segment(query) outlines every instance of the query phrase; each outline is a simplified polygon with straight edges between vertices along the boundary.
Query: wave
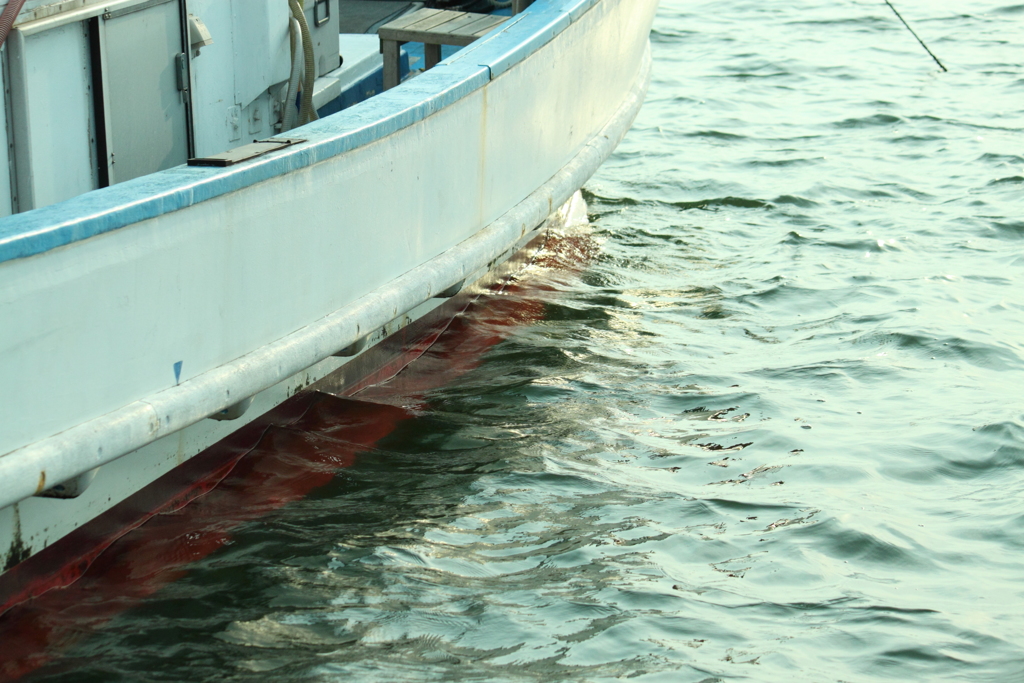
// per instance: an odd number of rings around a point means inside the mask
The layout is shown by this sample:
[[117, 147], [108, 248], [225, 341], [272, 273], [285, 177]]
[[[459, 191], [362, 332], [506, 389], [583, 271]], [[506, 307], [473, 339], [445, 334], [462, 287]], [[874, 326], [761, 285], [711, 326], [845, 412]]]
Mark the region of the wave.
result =
[[673, 202], [667, 202], [667, 204], [674, 207], [685, 211], [686, 210], [698, 209], [702, 210], [709, 209], [713, 210], [722, 207], [770, 209], [775, 207], [770, 202], [766, 202], [762, 200], [727, 196], [728, 197], [713, 198], [693, 201]]

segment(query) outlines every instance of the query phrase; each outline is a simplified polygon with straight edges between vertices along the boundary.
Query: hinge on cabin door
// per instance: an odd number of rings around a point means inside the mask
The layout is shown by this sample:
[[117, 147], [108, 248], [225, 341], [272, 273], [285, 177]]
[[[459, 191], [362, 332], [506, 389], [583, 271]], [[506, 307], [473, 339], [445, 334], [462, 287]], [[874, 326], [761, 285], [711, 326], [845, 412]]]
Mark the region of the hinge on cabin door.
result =
[[189, 94], [188, 53], [178, 53], [175, 59], [176, 64], [177, 86], [179, 91], [182, 92], [186, 102], [188, 102]]

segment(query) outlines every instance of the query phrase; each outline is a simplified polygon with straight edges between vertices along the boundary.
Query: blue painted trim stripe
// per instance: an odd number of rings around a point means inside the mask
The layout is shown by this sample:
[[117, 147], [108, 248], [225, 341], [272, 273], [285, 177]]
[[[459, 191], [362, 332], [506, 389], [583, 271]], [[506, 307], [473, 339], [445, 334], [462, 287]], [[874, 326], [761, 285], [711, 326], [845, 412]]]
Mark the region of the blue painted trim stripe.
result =
[[[473, 44], [452, 57], [450, 62], [469, 61], [489, 68], [493, 79], [536, 52], [601, 0], [571, 0], [561, 4], [556, 8], [548, 5], [535, 11], [536, 3], [527, 11], [502, 25], [501, 29], [486, 39]], [[505, 40], [500, 37], [504, 34], [511, 34], [519, 39]]]
[[601, 0], [537, 0], [528, 10], [505, 24], [498, 30], [405, 84], [338, 113], [289, 132], [289, 136], [305, 138], [309, 141], [230, 168], [218, 168], [181, 166], [91, 192], [57, 204], [0, 219], [0, 262], [28, 257], [203, 202], [312, 165], [373, 142], [409, 126], [471, 94], [515, 64], [527, 58]]

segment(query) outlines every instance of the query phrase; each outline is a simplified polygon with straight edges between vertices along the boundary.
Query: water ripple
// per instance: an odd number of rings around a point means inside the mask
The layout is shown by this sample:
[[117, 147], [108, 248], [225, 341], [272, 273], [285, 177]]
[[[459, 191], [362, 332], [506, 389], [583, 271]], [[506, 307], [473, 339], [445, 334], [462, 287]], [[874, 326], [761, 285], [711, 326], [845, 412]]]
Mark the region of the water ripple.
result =
[[[376, 395], [414, 408], [391, 432], [310, 496], [244, 525], [221, 549], [105, 627], [79, 626], [85, 637], [33, 680], [89, 680], [686, 681], [1006, 681], [1020, 678], [1024, 559], [1024, 420], [1018, 396], [1024, 381], [1024, 307], [1018, 187], [1024, 174], [1019, 60], [1024, 6], [983, 3], [968, 14], [952, 4], [911, 3], [900, 9], [952, 68], [941, 74], [884, 6], [663, 0], [652, 43], [656, 67], [647, 103], [619, 151], [588, 185], [592, 229], [567, 236], [565, 250], [527, 269], [522, 284], [492, 301], [494, 312], [465, 320], [489, 346], [481, 361], [427, 396]], [[345, 426], [344, 411], [317, 434], [288, 434], [280, 443], [336, 443]], [[452, 357], [436, 351], [422, 373], [447, 372]]]

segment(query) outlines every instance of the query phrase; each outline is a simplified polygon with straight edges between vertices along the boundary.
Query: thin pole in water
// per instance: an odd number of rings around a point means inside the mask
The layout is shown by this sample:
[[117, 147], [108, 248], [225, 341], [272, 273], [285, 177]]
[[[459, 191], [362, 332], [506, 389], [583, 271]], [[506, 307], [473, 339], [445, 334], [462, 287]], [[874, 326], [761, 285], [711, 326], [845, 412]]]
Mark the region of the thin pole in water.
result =
[[944, 72], [948, 72], [948, 70], [923, 41], [909, 25], [892, 4], [888, 0], [884, 0], [885, 2], [904, 25], [918, 41], [926, 51], [940, 67]]

